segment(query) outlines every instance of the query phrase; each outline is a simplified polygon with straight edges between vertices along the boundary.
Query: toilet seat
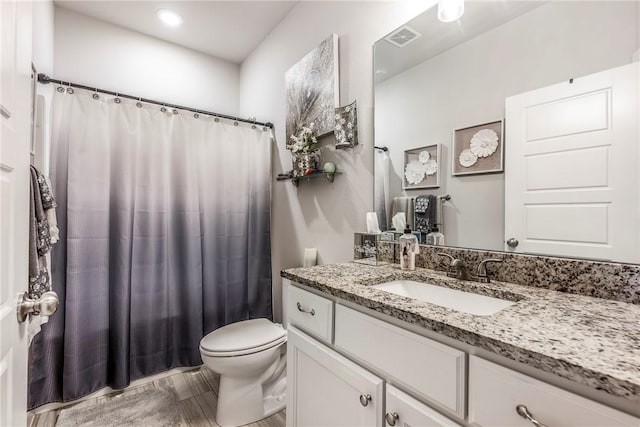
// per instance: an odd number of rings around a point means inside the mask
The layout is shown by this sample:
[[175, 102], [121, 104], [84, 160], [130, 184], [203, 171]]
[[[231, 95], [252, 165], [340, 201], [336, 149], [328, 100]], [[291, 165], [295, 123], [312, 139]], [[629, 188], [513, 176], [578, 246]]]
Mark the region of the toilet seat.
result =
[[259, 352], [279, 345], [286, 341], [286, 332], [281, 325], [273, 323], [267, 319], [260, 318], [242, 321], [227, 325], [212, 332], [203, 338], [200, 343], [200, 349], [203, 355], [214, 357], [228, 357], [244, 355]]

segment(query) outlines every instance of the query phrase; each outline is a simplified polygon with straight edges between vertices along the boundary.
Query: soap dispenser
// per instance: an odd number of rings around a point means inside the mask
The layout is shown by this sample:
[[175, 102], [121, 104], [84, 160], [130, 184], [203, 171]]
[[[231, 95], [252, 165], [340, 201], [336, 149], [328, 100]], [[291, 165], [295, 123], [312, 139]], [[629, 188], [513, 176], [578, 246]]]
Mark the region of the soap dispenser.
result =
[[400, 256], [400, 266], [402, 270], [415, 270], [415, 255], [419, 253], [419, 245], [417, 237], [412, 233], [410, 227], [408, 226], [404, 229], [404, 234], [399, 238]]
[[445, 245], [445, 237], [443, 233], [439, 232], [439, 228], [436, 226], [434, 226], [431, 232], [426, 235], [426, 244], [430, 245], [443, 246]]

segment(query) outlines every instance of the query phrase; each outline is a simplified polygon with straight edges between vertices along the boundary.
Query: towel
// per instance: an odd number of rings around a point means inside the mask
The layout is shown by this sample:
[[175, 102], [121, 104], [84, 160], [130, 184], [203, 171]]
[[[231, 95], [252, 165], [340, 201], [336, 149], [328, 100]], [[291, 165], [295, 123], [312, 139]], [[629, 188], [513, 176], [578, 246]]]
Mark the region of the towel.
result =
[[[55, 213], [56, 204], [46, 179], [35, 167], [31, 166], [29, 228], [29, 273], [28, 296], [32, 299], [38, 299], [46, 292], [52, 290], [51, 285], [48, 266], [50, 262], [48, 258], [51, 246], [60, 238]], [[29, 343], [40, 330], [40, 326], [49, 319], [45, 316], [31, 316], [28, 326], [28, 339]]]

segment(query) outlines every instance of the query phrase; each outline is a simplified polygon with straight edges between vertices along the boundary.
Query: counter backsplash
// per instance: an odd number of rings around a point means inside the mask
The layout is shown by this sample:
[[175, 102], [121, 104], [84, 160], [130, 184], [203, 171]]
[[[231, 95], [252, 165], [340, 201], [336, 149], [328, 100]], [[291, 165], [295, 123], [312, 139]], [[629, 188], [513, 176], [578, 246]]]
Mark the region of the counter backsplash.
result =
[[[445, 270], [446, 259], [435, 254], [439, 252], [444, 252], [462, 260], [468, 271], [474, 274], [478, 265], [484, 258], [500, 258], [504, 261], [499, 264], [491, 264], [486, 266], [491, 278], [495, 280], [577, 294], [620, 301], [640, 305], [640, 265], [636, 265], [540, 256], [447, 247], [420, 245], [420, 253], [416, 259], [416, 266], [441, 271]], [[399, 263], [397, 242], [378, 241], [378, 260]]]

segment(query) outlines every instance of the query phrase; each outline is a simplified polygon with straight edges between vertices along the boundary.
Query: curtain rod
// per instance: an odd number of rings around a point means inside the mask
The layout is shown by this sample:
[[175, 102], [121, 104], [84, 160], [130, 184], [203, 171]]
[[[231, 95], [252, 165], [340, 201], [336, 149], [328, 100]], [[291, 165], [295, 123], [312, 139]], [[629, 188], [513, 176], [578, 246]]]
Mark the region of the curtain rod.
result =
[[139, 101], [142, 102], [160, 105], [165, 107], [179, 109], [201, 114], [204, 114], [220, 118], [242, 122], [273, 129], [274, 125], [270, 122], [259, 122], [254, 120], [241, 118], [233, 116], [182, 106], [134, 96], [112, 91], [88, 86], [71, 82], [54, 79], [43, 73], [38, 73], [38, 82], [44, 84], [54, 83], [55, 84], [98, 92]]

